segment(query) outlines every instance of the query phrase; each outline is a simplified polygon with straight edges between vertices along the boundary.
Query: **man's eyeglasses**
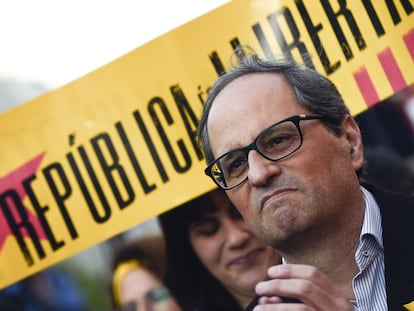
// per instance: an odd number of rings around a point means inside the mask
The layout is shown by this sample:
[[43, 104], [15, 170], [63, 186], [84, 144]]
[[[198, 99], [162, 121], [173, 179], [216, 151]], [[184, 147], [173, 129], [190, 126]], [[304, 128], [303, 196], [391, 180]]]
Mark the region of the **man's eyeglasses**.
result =
[[306, 120], [323, 119], [326, 117], [319, 115], [295, 115], [280, 121], [269, 127], [259, 134], [251, 144], [245, 147], [229, 151], [210, 163], [205, 170], [205, 174], [211, 177], [216, 184], [222, 189], [227, 190], [234, 188], [238, 186], [247, 180], [249, 167], [248, 162], [248, 154], [251, 150], [255, 150], [265, 158], [272, 161], [280, 160], [294, 153], [301, 147], [303, 141], [303, 137], [299, 122]]
[[[171, 297], [169, 292], [167, 288], [163, 287], [157, 287], [150, 290], [146, 293], [144, 298], [145, 310], [154, 311], [168, 311], [168, 302], [167, 300]], [[117, 311], [136, 311], [141, 309], [138, 306], [138, 301], [129, 301], [117, 309]]]

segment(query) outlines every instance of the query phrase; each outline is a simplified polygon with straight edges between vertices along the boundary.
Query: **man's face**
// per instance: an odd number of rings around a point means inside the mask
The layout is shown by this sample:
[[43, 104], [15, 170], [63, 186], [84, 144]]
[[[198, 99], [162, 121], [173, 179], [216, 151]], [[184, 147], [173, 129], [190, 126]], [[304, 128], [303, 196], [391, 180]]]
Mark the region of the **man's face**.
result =
[[[343, 134], [338, 137], [329, 132], [320, 120], [301, 121], [300, 125], [303, 135], [303, 143], [300, 149], [287, 158], [277, 161], [267, 160], [255, 151], [251, 151], [248, 156], [249, 170], [247, 181], [235, 188], [226, 192], [240, 212], [252, 231], [260, 238], [281, 251], [306, 243], [320, 239], [334, 230], [338, 229], [343, 223], [352, 218], [352, 210], [348, 205], [360, 202], [359, 185], [355, 172], [362, 164], [362, 149], [359, 131], [354, 121], [347, 117], [342, 125]], [[264, 129], [281, 120], [297, 114], [311, 114], [308, 110], [298, 104], [290, 86], [281, 76], [271, 73], [257, 73], [244, 76], [233, 81], [222, 90], [213, 103], [208, 120], [208, 133], [215, 158], [233, 149], [243, 147], [251, 143]]]

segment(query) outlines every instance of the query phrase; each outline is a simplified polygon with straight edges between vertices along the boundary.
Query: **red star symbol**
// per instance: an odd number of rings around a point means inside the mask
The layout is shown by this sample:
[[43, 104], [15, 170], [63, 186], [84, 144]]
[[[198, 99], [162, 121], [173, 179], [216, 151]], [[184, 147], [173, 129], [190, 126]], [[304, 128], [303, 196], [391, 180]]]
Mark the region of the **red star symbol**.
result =
[[[22, 184], [22, 181], [36, 173], [45, 154], [45, 151], [14, 170], [0, 179], [0, 194], [8, 190], [13, 189], [18, 195], [22, 203], [27, 194]], [[0, 213], [0, 253], [4, 245], [6, 239], [9, 235], [13, 235], [3, 213]], [[39, 239], [46, 239], [46, 237], [43, 228], [35, 214], [30, 211], [27, 207], [25, 207], [28, 217], [28, 219], [32, 224], [38, 235]], [[17, 221], [20, 216], [16, 210], [17, 209], [12, 209], [13, 216]], [[23, 228], [21, 234], [26, 237], [29, 236], [27, 230]]]

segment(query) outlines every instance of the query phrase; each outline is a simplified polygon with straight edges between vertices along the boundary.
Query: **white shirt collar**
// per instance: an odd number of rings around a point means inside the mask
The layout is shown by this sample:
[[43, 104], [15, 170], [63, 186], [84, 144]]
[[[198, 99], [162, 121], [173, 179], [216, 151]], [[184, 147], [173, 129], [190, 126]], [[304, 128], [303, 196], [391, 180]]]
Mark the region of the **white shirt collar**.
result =
[[361, 186], [361, 190], [364, 197], [365, 203], [365, 209], [363, 225], [361, 231], [360, 237], [360, 241], [362, 241], [363, 236], [368, 234], [373, 236], [383, 250], [382, 228], [381, 217], [381, 213], [379, 207], [372, 194], [368, 190]]

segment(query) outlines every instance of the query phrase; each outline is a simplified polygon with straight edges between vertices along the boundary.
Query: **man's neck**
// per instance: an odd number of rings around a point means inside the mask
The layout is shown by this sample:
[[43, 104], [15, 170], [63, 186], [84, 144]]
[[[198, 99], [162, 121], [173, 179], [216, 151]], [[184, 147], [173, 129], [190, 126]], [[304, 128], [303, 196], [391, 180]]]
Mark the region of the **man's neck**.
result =
[[354, 215], [350, 215], [348, 219], [344, 219], [334, 224], [324, 232], [315, 233], [314, 236], [308, 236], [293, 243], [284, 251], [280, 249], [280, 252], [287, 263], [298, 264], [305, 264], [315, 266], [322, 272], [346, 294], [350, 299], [354, 299], [354, 294], [352, 288], [352, 280], [359, 270], [355, 260], [355, 253], [359, 243], [360, 234], [364, 217], [364, 209], [365, 203], [362, 201], [361, 209], [355, 209]]

